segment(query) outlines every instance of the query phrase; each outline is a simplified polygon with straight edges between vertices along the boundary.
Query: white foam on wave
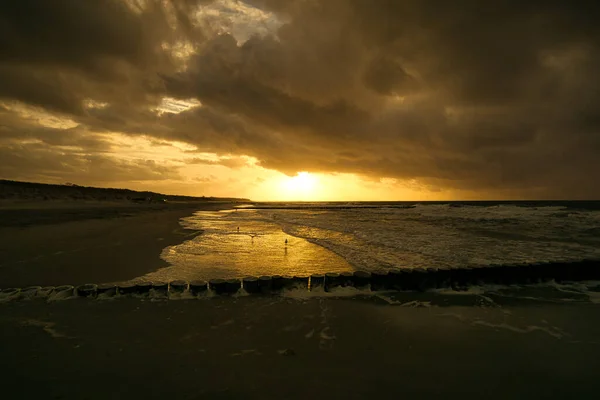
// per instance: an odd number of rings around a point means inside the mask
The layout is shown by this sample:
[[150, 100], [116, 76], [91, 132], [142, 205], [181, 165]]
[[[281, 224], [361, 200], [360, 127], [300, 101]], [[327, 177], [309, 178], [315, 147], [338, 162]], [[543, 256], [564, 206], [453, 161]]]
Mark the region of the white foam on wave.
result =
[[395, 209], [391, 208], [330, 210], [314, 212], [299, 210], [261, 210], [262, 218], [269, 216], [288, 234], [301, 237], [326, 248], [345, 258], [356, 268], [372, 271], [394, 267], [428, 267], [433, 266], [446, 268], [545, 261], [570, 261], [600, 257], [600, 237], [596, 232], [600, 226], [600, 211], [580, 211], [574, 212], [563, 207], [524, 207], [508, 205], [489, 207], [472, 206], [452, 207], [448, 205], [420, 205], [412, 209]]
[[295, 288], [283, 290], [280, 295], [283, 297], [301, 300], [316, 298], [333, 298], [348, 297], [367, 296], [371, 296], [374, 294], [368, 288], [364, 289], [359, 289], [352, 287], [337, 287], [326, 291], [322, 288], [313, 289], [313, 290]]
[[63, 301], [73, 299], [77, 297], [73, 288], [69, 289], [67, 289], [58, 291], [54, 291], [48, 296], [47, 301], [50, 302]]
[[391, 204], [384, 204], [377, 208], [357, 206], [353, 204], [338, 204], [331, 208], [316, 208], [323, 203], [297, 205], [290, 203], [289, 208], [200, 211], [181, 221], [183, 227], [204, 232], [176, 246], [166, 247], [160, 256], [171, 265], [138, 278], [131, 282], [226, 279], [252, 275], [306, 275], [359, 270], [374, 271], [421, 267], [452, 268], [498, 264], [515, 264], [545, 261], [576, 261], [586, 258], [600, 258], [600, 212], [568, 209], [564, 207], [526, 207], [511, 205], [483, 206], [439, 204], [419, 204], [412, 208], [399, 208]]

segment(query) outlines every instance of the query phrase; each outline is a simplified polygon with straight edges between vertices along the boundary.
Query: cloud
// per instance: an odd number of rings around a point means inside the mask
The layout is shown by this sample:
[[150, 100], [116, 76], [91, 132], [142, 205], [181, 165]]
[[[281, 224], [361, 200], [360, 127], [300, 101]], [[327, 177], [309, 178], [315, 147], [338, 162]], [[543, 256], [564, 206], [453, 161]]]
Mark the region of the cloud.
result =
[[193, 178], [193, 181], [203, 183], [209, 183], [217, 181], [219, 179], [214, 175], [208, 175], [210, 176], [205, 176], [197, 177]]
[[87, 99], [122, 105], [157, 103], [164, 92], [158, 73], [172, 72], [180, 67], [182, 62], [173, 52], [178, 46], [191, 41], [197, 45], [202, 43], [202, 32], [189, 21], [194, 7], [205, 2], [200, 0], [165, 2], [154, 0], [140, 2], [144, 7], [132, 7], [130, 2], [119, 0], [92, 0], [74, 3], [67, 0], [47, 2], [25, 0], [17, 2], [3, 2], [0, 6], [0, 56], [3, 61], [0, 70], [0, 97], [18, 100], [58, 112], [80, 115], [85, 113], [84, 103]]
[[219, 165], [224, 166], [228, 168], [234, 169], [238, 169], [248, 165], [248, 160], [244, 158], [240, 157], [228, 157], [220, 158], [216, 160], [195, 157], [183, 160], [186, 164], [215, 165]]
[[[237, 5], [222, 1], [148, 1], [141, 10], [120, 1], [53, 2], [52, 8], [30, 0], [0, 6], [0, 55], [5, 61], [0, 68], [0, 97], [29, 104], [71, 117], [80, 128], [62, 131], [60, 144], [77, 143], [96, 155], [97, 142], [83, 143], [83, 136], [111, 132], [150, 136], [159, 141], [182, 141], [197, 147], [199, 151], [257, 158], [261, 166], [292, 174], [300, 170], [351, 173], [373, 178], [391, 178], [435, 188], [477, 191], [492, 197], [509, 192], [518, 197], [599, 197], [600, 191], [589, 173], [600, 169], [600, 113], [595, 109], [600, 99], [600, 27], [595, 21], [600, 5], [590, 1], [573, 5], [560, 0], [522, 2], [507, 0], [484, 4], [472, 1], [317, 0], [311, 1], [247, 0]], [[179, 107], [172, 113], [156, 113], [164, 98], [183, 101], [195, 98], [200, 104], [192, 108]], [[85, 102], [90, 99], [107, 104], [104, 108], [88, 108]], [[40, 131], [34, 134], [46, 144], [52, 140]], [[39, 14], [24, 13], [26, 8], [39, 10]], [[262, 24], [260, 29], [252, 24], [253, 17]]]
[[23, 143], [0, 147], [0, 159], [4, 162], [0, 163], [0, 176], [6, 179], [11, 179], [60, 183], [67, 181], [76, 183], [105, 186], [111, 182], [138, 181], [150, 181], [180, 179], [178, 168], [174, 166], [163, 166], [152, 160], [139, 159], [125, 160], [111, 156], [94, 154], [87, 154], [63, 148], [57, 148], [40, 143]]
[[[291, 21], [279, 30], [277, 37], [255, 38], [238, 47], [233, 38], [224, 35], [214, 38], [195, 57], [195, 64], [176, 86], [190, 90], [208, 106], [243, 117], [248, 125], [275, 132], [271, 137], [262, 132], [244, 145], [246, 152], [260, 159], [263, 166], [285, 171], [298, 170], [338, 171], [410, 179], [414, 178], [446, 187], [491, 191], [508, 187], [526, 193], [529, 189], [542, 187], [548, 196], [561, 196], [578, 187], [577, 193], [586, 196], [596, 193], [580, 176], [600, 166], [597, 118], [589, 105], [598, 102], [598, 81], [592, 71], [600, 65], [598, 55], [599, 30], [588, 17], [599, 7], [588, 4], [582, 10], [560, 2], [540, 3], [533, 6], [507, 1], [490, 7], [467, 1], [433, 7], [427, 2], [379, 2], [375, 5], [363, 1], [289, 2], [289, 6], [267, 1], [261, 5], [285, 15]], [[351, 159], [342, 155], [349, 153], [358, 155]]]

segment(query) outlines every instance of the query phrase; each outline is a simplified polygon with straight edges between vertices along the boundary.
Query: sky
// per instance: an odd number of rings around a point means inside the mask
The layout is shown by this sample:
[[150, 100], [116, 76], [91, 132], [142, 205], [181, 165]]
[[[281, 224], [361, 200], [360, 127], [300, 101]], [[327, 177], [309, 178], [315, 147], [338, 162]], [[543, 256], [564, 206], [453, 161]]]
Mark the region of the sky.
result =
[[503, 199], [600, 199], [600, 23], [600, 3], [595, 1], [528, 0], [202, 0], [21, 0], [0, 2], [0, 179], [148, 190], [171, 194], [247, 197], [256, 200], [418, 200]]

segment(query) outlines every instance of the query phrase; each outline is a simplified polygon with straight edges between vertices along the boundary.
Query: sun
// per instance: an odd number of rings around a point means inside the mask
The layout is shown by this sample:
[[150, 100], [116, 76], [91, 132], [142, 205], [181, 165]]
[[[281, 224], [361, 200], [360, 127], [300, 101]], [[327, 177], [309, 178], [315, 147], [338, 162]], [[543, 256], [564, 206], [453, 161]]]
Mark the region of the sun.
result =
[[296, 176], [287, 178], [282, 181], [282, 191], [285, 192], [286, 197], [292, 197], [298, 199], [309, 199], [314, 197], [317, 193], [318, 179], [313, 175], [307, 172], [299, 172]]

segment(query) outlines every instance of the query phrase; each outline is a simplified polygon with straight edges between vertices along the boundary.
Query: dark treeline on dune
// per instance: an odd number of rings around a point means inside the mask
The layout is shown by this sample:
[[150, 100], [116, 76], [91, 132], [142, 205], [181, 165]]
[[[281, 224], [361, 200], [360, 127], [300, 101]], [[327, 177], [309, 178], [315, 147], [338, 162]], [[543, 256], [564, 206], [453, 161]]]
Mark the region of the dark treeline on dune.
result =
[[56, 184], [49, 184], [4, 180], [0, 180], [0, 200], [68, 200], [91, 201], [117, 201], [150, 202], [177, 201], [183, 202], [200, 201], [227, 201], [238, 202], [249, 201], [248, 199], [238, 198], [206, 197], [204, 196], [200, 197], [176, 195], [168, 195], [147, 191], [138, 191], [127, 189], [86, 187], [68, 183], [62, 185]]

